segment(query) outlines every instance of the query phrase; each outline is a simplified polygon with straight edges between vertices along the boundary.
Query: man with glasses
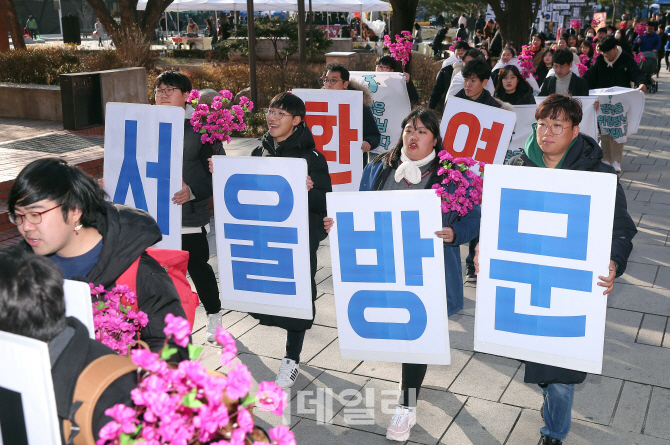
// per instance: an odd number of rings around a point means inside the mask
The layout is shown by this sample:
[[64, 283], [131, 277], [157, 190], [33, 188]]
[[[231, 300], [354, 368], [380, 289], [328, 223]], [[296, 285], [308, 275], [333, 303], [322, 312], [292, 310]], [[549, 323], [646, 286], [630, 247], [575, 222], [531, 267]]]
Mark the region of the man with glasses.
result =
[[[66, 279], [74, 279], [111, 289], [122, 274], [139, 258], [136, 287], [138, 309], [146, 313], [149, 321], [147, 326], [140, 331], [140, 339], [146, 342], [153, 352], [157, 352], [163, 347], [165, 339], [165, 317], [168, 313], [186, 318], [179, 296], [169, 275], [145, 250], [162, 239], [159, 226], [148, 213], [122, 205], [103, 201], [104, 193], [96, 181], [77, 168], [55, 158], [46, 158], [32, 162], [21, 171], [15, 180], [8, 198], [9, 219], [18, 229], [24, 240], [18, 245], [25, 250], [31, 249], [36, 254], [48, 257], [59, 268]], [[178, 348], [177, 361], [185, 360], [189, 355], [184, 348]]]
[[339, 63], [332, 63], [327, 66], [325, 75], [323, 81], [324, 89], [337, 90], [354, 90], [363, 92], [363, 140], [361, 148], [363, 152], [363, 165], [365, 166], [368, 161], [368, 152], [376, 149], [379, 145], [381, 137], [374, 115], [371, 108], [373, 101], [370, 90], [365, 86], [356, 82], [349, 82], [350, 77], [349, 72], [345, 66]]
[[209, 244], [206, 236], [210, 229], [209, 199], [213, 194], [211, 174], [208, 167], [208, 160], [214, 154], [226, 155], [219, 142], [215, 147], [201, 143], [200, 134], [195, 131], [189, 122], [194, 110], [185, 104], [192, 88], [189, 78], [180, 72], [167, 71], [159, 75], [155, 82], [155, 92], [156, 104], [185, 108], [183, 154], [182, 189], [173, 196], [173, 203], [182, 206], [182, 249], [189, 252], [188, 270], [200, 299], [207, 313], [207, 341], [214, 342], [217, 329], [221, 322], [221, 304], [219, 290], [214, 272], [209, 262]]
[[[612, 167], [602, 162], [602, 152], [596, 141], [588, 136], [579, 132], [579, 124], [582, 119], [582, 107], [577, 99], [558, 94], [552, 94], [538, 106], [535, 116], [537, 121], [522, 153], [509, 160], [509, 165], [587, 171], [616, 174]], [[540, 430], [544, 444], [560, 445], [570, 430], [571, 418], [571, 410], [574, 394], [574, 385], [585, 381], [586, 373], [532, 362], [526, 362], [524, 382], [539, 384], [545, 399], [541, 411], [545, 426]], [[637, 231], [635, 225], [627, 211], [626, 198], [622, 187], [618, 180], [615, 206], [609, 272], [609, 276], [600, 276], [598, 285], [603, 287], [605, 296], [612, 291], [615, 278], [623, 274], [632, 248], [632, 239]], [[478, 271], [478, 257], [475, 255], [475, 264]]]

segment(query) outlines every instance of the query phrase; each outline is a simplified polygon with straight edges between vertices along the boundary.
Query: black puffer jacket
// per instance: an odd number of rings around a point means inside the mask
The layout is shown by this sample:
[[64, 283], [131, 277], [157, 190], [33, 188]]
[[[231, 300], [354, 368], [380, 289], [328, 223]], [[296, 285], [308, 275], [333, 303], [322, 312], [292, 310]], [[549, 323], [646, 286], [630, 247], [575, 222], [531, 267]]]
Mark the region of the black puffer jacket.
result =
[[[51, 371], [55, 395], [57, 412], [61, 428], [64, 419], [74, 420], [74, 412], [71, 412], [75, 387], [79, 376], [85, 367], [98, 358], [115, 352], [101, 343], [89, 338], [88, 330], [80, 321], [73, 317], [68, 317], [67, 322], [68, 327], [74, 330], [74, 334], [54, 362]], [[92, 428], [95, 439], [99, 438], [98, 432], [112, 419], [104, 414], [105, 410], [117, 404], [124, 404], [128, 406], [133, 406], [129, 392], [137, 386], [137, 377], [135, 373], [129, 373], [117, 379], [103, 392], [94, 409]], [[61, 441], [65, 444], [63, 433], [61, 429]], [[53, 353], [50, 348], [51, 361], [54, 361]]]
[[[627, 211], [627, 203], [623, 188], [617, 179], [617, 188], [613, 226], [611, 253], [611, 259], [618, 264], [617, 276], [623, 274], [626, 268], [627, 261], [633, 247], [632, 240], [637, 231], [635, 224]], [[580, 171], [589, 171], [616, 174], [613, 168], [601, 162], [602, 156], [602, 151], [595, 140], [588, 136], [580, 133], [564, 159], [561, 168]], [[524, 380], [527, 383], [562, 383], [566, 384], [575, 383], [582, 383], [586, 377], [586, 373], [527, 361]], [[522, 150], [522, 153], [510, 159], [509, 165], [537, 167]]]
[[[165, 336], [163, 330], [165, 326], [164, 318], [169, 313], [186, 318], [180, 299], [172, 280], [162, 266], [144, 251], [162, 239], [161, 231], [154, 219], [146, 212], [123, 205], [104, 202], [105, 212], [97, 217], [96, 228], [103, 238], [103, 245], [97, 263], [85, 277], [73, 277], [80, 281], [102, 285], [107, 289], [114, 287], [118, 279], [141, 254], [137, 275], [137, 297], [138, 309], [148, 314], [149, 323], [140, 333], [140, 339], [146, 342], [152, 351], [157, 352], [163, 347]], [[181, 361], [189, 358], [186, 349], [178, 348], [179, 352], [172, 357], [172, 361]], [[23, 247], [33, 250], [23, 240]]]
[[[184, 120], [184, 135], [183, 158], [182, 178], [196, 198], [187, 202], [182, 205], [182, 227], [202, 227], [210, 222], [209, 199], [213, 195], [212, 183], [212, 176], [209, 171], [208, 160], [214, 154], [210, 145], [201, 143], [201, 135], [193, 130], [188, 118]], [[218, 142], [215, 154], [225, 155], [225, 151]]]
[[[302, 158], [306, 160], [308, 173], [315, 186], [308, 192], [309, 233], [313, 309], [315, 315], [314, 304], [316, 297], [316, 285], [314, 278], [316, 271], [316, 252], [320, 243], [327, 235], [324, 228], [323, 219], [326, 215], [326, 193], [332, 192], [332, 187], [327, 162], [322, 154], [316, 150], [314, 139], [304, 120], [294, 130], [293, 134], [285, 140], [280, 142], [275, 146], [274, 139], [267, 132], [261, 139], [261, 145], [253, 150], [252, 156], [264, 156], [279, 157]], [[313, 320], [299, 319], [259, 314], [250, 314], [260, 320], [261, 324], [280, 327], [285, 329], [299, 331], [311, 328]]]
[[632, 81], [636, 86], [644, 83], [645, 79], [644, 75], [631, 54], [622, 51], [618, 58], [610, 68], [602, 54], [597, 57], [590, 68], [586, 72], [583, 77], [588, 83], [589, 89], [606, 88], [618, 86], [629, 88]]

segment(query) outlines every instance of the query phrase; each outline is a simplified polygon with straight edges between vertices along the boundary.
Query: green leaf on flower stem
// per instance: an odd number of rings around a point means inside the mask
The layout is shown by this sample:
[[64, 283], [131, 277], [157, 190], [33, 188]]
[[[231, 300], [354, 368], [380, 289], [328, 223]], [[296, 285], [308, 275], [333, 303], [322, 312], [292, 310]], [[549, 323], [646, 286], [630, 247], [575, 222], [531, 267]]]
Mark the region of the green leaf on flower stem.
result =
[[174, 354], [178, 352], [178, 348], [171, 348], [166, 345], [162, 350], [161, 353], [161, 359], [164, 360], [169, 360]]
[[205, 134], [206, 133], [206, 129], [202, 128], [199, 133], [201, 134]]
[[129, 435], [125, 433], [122, 433], [119, 438], [119, 441], [120, 445], [133, 445], [137, 443], [137, 440], [133, 438]]
[[253, 404], [255, 404], [256, 401], [256, 397], [251, 395], [248, 393], [240, 402], [241, 405], [243, 406], [247, 406]]
[[127, 314], [130, 308], [123, 305], [119, 305], [119, 311], [123, 313], [123, 314]]
[[189, 361], [190, 360], [197, 360], [197, 359], [200, 355], [203, 349], [203, 347], [197, 346], [192, 344], [188, 344]]
[[196, 399], [197, 389], [195, 388], [185, 396], [182, 400], [181, 404], [187, 408], [196, 409], [202, 406], [203, 404], [201, 401]]
[[104, 302], [105, 301], [100, 301], [94, 305], [95, 308], [99, 310], [102, 310], [108, 307], [107, 306]]

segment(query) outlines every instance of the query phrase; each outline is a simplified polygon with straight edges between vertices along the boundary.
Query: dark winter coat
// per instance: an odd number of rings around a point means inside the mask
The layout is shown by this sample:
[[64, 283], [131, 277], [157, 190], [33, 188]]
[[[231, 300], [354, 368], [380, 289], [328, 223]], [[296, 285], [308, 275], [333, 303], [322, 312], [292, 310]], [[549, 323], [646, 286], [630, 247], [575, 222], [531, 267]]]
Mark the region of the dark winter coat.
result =
[[[635, 224], [628, 213], [626, 198], [622, 187], [617, 178], [617, 188], [613, 226], [611, 253], [611, 259], [618, 264], [617, 276], [622, 275], [625, 271], [628, 258], [632, 250], [632, 239], [637, 231]], [[596, 141], [581, 132], [564, 158], [561, 168], [580, 171], [589, 171], [616, 174], [613, 168], [601, 162], [603, 154]], [[529, 383], [562, 383], [566, 384], [583, 383], [587, 373], [527, 361], [524, 382]], [[537, 167], [523, 150], [522, 153], [510, 159], [509, 165]], [[530, 137], [535, 138], [534, 132]]]
[[500, 92], [496, 94], [496, 97], [504, 102], [508, 103], [511, 105], [534, 105], [536, 102], [533, 93], [532, 88], [528, 87], [527, 91], [522, 91], [518, 90], [511, 94], [507, 94], [503, 88], [500, 88]]
[[[492, 96], [487, 89], [483, 89], [481, 94], [474, 102], [490, 106], [497, 108], [503, 108], [503, 104]], [[465, 93], [465, 89], [462, 89], [454, 96], [462, 99], [471, 100], [467, 97]]]
[[[75, 332], [63, 350], [55, 358], [51, 346], [49, 351], [53, 364], [51, 371], [55, 395], [57, 412], [61, 428], [64, 418], [73, 421], [76, 410], [72, 413], [73, 396], [78, 377], [86, 366], [98, 358], [106, 355], [115, 354], [113, 350], [97, 341], [90, 339], [87, 328], [78, 320], [73, 317], [67, 317], [67, 326]], [[99, 439], [98, 431], [113, 419], [104, 414], [105, 410], [117, 404], [124, 404], [128, 406], [133, 406], [129, 391], [137, 387], [137, 377], [135, 373], [129, 373], [117, 379], [103, 392], [94, 409], [92, 428], [95, 439]], [[61, 442], [65, 444], [62, 428], [61, 430]]]
[[451, 80], [454, 72], [454, 66], [452, 64], [446, 66], [439, 71], [429, 99], [429, 103], [428, 107], [431, 109], [435, 109], [440, 104], [444, 104], [444, 96], [448, 91], [451, 84]]
[[[149, 321], [146, 327], [141, 330], [140, 339], [146, 342], [153, 352], [159, 352], [162, 348], [166, 337], [163, 331], [165, 324], [164, 320], [167, 313], [186, 318], [179, 295], [170, 277], [162, 266], [144, 251], [162, 239], [161, 232], [153, 217], [144, 211], [119, 204], [104, 202], [104, 213], [97, 216], [95, 227], [102, 236], [103, 245], [98, 260], [86, 277], [75, 277], [72, 279], [103, 286], [108, 290], [115, 286], [117, 280], [130, 266], [136, 259], [140, 258], [137, 274], [137, 299], [138, 309], [146, 313]], [[180, 348], [171, 343], [172, 347], [178, 348], [178, 353], [173, 356], [172, 361], [181, 361], [189, 358], [185, 348]], [[33, 250], [23, 240], [23, 247]]]
[[636, 85], [643, 84], [645, 80], [644, 75], [635, 61], [632, 55], [622, 52], [611, 68], [609, 67], [602, 54], [597, 57], [592, 65], [586, 72], [583, 77], [588, 83], [589, 89], [608, 88], [617, 86], [629, 88], [632, 81]]
[[[332, 187], [327, 162], [322, 154], [316, 150], [313, 136], [304, 121], [294, 128], [294, 133], [275, 147], [274, 139], [267, 132], [261, 139], [261, 145], [253, 150], [252, 156], [262, 156], [300, 158], [307, 160], [307, 173], [315, 185], [308, 193], [309, 237], [311, 272], [311, 279], [313, 310], [313, 317], [315, 314], [316, 284], [314, 279], [316, 271], [316, 253], [320, 243], [327, 235], [324, 228], [323, 220], [326, 215], [326, 193], [332, 192]], [[289, 330], [299, 331], [312, 328], [313, 318], [310, 320], [251, 313], [253, 317], [259, 319], [261, 324], [280, 327]]]
[[[584, 78], [580, 77], [573, 73], [568, 86], [568, 92], [573, 96], [589, 96], [589, 87], [588, 83]], [[547, 96], [556, 92], [556, 87], [557, 77], [554, 75], [546, 78], [543, 83], [540, 92], [537, 96]]]
[[363, 92], [363, 141], [370, 143], [370, 151], [371, 151], [378, 147], [380, 142], [381, 136], [377, 123], [371, 108], [373, 100], [368, 87], [354, 81], [349, 82], [348, 90], [361, 91]]
[[[481, 216], [480, 207], [476, 206], [465, 216], [459, 218], [450, 225], [454, 232], [454, 239], [452, 243], [443, 243], [446, 292], [448, 315], [454, 314], [463, 309], [464, 300], [462, 266], [459, 245], [467, 243], [478, 236]], [[365, 167], [360, 184], [360, 191], [379, 191], [383, 189], [386, 182], [395, 170], [391, 165], [398, 165], [399, 151], [392, 157], [393, 151], [379, 156]], [[440, 179], [437, 174], [440, 160], [436, 157], [434, 168], [425, 189], [430, 189], [433, 184], [439, 183]], [[448, 215], [443, 215], [443, 223], [446, 227]]]
[[[186, 118], [184, 132], [183, 158], [182, 179], [190, 189], [195, 199], [182, 204], [182, 227], [202, 227], [210, 222], [209, 199], [213, 194], [211, 173], [209, 171], [208, 160], [213, 154], [210, 144], [201, 144], [201, 135], [195, 132], [188, 119]], [[218, 154], [225, 155], [225, 150], [217, 143]]]

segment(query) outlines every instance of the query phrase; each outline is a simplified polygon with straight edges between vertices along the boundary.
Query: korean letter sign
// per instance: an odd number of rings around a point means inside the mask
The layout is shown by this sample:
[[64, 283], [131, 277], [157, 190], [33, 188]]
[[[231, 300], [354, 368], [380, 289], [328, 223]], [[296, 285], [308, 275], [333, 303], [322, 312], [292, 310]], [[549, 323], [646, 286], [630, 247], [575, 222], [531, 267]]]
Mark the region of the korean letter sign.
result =
[[516, 121], [516, 113], [455, 97], [451, 97], [447, 102], [441, 123], [440, 131], [443, 136], [443, 146], [453, 157], [469, 157], [487, 164], [503, 164]]
[[232, 310], [305, 319], [313, 317], [310, 272], [307, 194], [306, 186], [307, 166], [305, 159], [283, 158], [213, 156], [215, 173], [213, 177], [216, 236], [222, 307]]
[[106, 110], [104, 168], [104, 180], [105, 190], [113, 202], [130, 206], [149, 212], [157, 222], [163, 237], [156, 247], [181, 250], [181, 206], [172, 203], [171, 199], [175, 193], [182, 189], [182, 168], [184, 129], [184, 110], [179, 107], [158, 106], [118, 103], [108, 103]]
[[330, 232], [331, 251], [338, 332], [342, 359], [434, 364], [450, 364], [450, 358], [443, 250], [442, 241], [433, 234], [443, 226], [439, 199], [431, 189], [414, 191], [329, 193], [327, 197], [328, 215], [336, 221]]
[[372, 151], [376, 153], [383, 153], [389, 150], [401, 136], [402, 130], [401, 126], [403, 119], [411, 112], [411, 106], [407, 90], [407, 85], [403, 73], [350, 71], [351, 80], [355, 80], [368, 87], [372, 95], [373, 101], [371, 107], [378, 129], [381, 135], [379, 147]]
[[0, 331], [0, 349], [4, 357], [0, 364], [0, 442], [6, 445], [41, 444], [60, 444], [60, 434], [48, 347], [45, 342]]
[[305, 121], [314, 137], [316, 147], [324, 156], [328, 163], [332, 186], [334, 191], [358, 191], [363, 169], [363, 158], [361, 150], [361, 146], [363, 139], [363, 93], [359, 91], [338, 91], [334, 90], [294, 89], [293, 93], [304, 101], [306, 106], [306, 112]]
[[603, 294], [603, 287], [598, 286], [599, 275], [608, 275], [617, 180], [616, 174], [495, 165], [486, 166], [482, 206], [474, 347], [477, 351], [592, 373], [601, 373], [602, 365], [607, 298]]

